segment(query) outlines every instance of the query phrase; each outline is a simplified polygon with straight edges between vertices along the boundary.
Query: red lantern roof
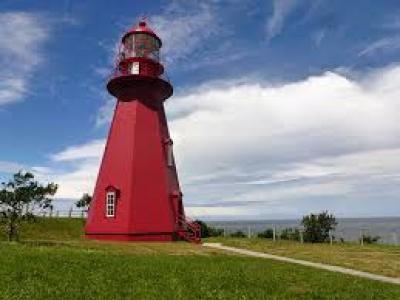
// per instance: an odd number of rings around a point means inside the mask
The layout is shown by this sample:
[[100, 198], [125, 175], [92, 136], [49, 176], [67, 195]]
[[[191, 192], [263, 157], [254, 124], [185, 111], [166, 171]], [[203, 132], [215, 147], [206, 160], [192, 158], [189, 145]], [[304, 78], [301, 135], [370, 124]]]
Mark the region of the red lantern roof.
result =
[[146, 22], [145, 20], [141, 20], [138, 25], [134, 26], [129, 30], [125, 33], [122, 39], [122, 43], [128, 35], [133, 34], [141, 33], [145, 33], [152, 36], [158, 40], [161, 48], [162, 43], [160, 38], [156, 35], [153, 30], [148, 27]]

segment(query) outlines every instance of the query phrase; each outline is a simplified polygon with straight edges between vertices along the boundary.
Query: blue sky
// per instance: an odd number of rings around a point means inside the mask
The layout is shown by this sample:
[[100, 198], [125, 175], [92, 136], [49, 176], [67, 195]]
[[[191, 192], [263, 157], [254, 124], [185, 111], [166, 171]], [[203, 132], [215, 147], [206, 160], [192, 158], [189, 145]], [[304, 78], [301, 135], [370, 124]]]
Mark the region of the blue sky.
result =
[[112, 68], [116, 47], [123, 32], [145, 15], [164, 42], [163, 57], [169, 77], [175, 87], [175, 95], [166, 103], [187, 213], [193, 216], [218, 219], [253, 219], [298, 217], [308, 212], [328, 209], [340, 216], [386, 216], [399, 215], [400, 151], [400, 90], [400, 4], [396, 1], [329, 1], [325, 0], [217, 1], [117, 1], [35, 1], [3, 0], [0, 4], [0, 131], [2, 139], [0, 150], [0, 177], [4, 179], [19, 169], [32, 170], [43, 181], [51, 180], [61, 184], [57, 199], [59, 207], [67, 207], [83, 193], [92, 191], [115, 102], [106, 92], [105, 85]]

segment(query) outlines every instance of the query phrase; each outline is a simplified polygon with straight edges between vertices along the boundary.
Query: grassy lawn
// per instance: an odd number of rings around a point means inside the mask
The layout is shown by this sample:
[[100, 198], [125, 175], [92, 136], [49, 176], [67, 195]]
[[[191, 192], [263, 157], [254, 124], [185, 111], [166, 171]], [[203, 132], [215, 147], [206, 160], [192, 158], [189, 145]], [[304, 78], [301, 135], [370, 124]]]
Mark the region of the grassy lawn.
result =
[[[75, 240], [79, 240], [83, 239], [83, 229], [85, 222], [85, 220], [81, 218], [39, 218], [33, 223], [23, 224], [21, 231], [21, 240], [61, 240], [66, 241]], [[3, 234], [3, 240], [5, 237]]]
[[[50, 244], [43, 246], [32, 244], [13, 244], [2, 242], [0, 246], [0, 299], [186, 299], [400, 299], [400, 287], [344, 275], [261, 259], [219, 254], [211, 251], [203, 251], [201, 246], [189, 245], [183, 243], [169, 244], [122, 244], [122, 247], [114, 244], [73, 242], [64, 244]], [[174, 253], [174, 246], [181, 251]], [[197, 251], [190, 250], [197, 247]]]
[[278, 241], [274, 243], [273, 240], [252, 238], [253, 239], [241, 238], [213, 238], [207, 240], [211, 242], [220, 242], [225, 245], [238, 247], [278, 255], [341, 266], [383, 275], [395, 277], [400, 277], [400, 247], [388, 245], [367, 245], [361, 246], [357, 244], [347, 243], [340, 243], [331, 245], [327, 244], [302, 244], [297, 242], [287, 241]]
[[[262, 259], [239, 256], [183, 242], [169, 243], [119, 243], [88, 241], [82, 237], [83, 219], [57, 219], [39, 219], [36, 223], [23, 225], [20, 243], [0, 242], [0, 299], [175, 299], [380, 299], [400, 299], [400, 286], [382, 283], [345, 275], [284, 263]], [[302, 245], [297, 243], [283, 242], [275, 243], [253, 239], [227, 239], [210, 239], [224, 244], [306, 259], [344, 265], [387, 275], [398, 274], [399, 249], [394, 247], [374, 246], [339, 245], [332, 247], [328, 245]], [[363, 256], [369, 263], [373, 262], [373, 266], [362, 260]]]

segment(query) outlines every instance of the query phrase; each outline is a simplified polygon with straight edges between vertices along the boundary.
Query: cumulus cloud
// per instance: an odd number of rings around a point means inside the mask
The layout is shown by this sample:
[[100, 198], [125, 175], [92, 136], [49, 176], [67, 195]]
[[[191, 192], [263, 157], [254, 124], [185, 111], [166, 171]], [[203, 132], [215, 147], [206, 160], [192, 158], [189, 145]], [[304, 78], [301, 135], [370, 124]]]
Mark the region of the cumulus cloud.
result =
[[78, 160], [87, 159], [98, 158], [104, 147], [104, 139], [94, 140], [86, 144], [76, 146], [72, 146], [56, 154], [52, 155], [52, 159], [55, 161], [74, 161]]
[[[399, 208], [396, 204], [400, 177], [400, 107], [399, 98], [400, 66], [395, 65], [353, 77], [332, 72], [328, 72], [299, 81], [272, 85], [265, 82], [236, 81], [226, 82], [211, 82], [197, 89], [189, 90], [171, 99], [167, 104], [171, 133], [174, 140], [176, 158], [188, 213], [198, 216], [258, 218], [298, 216], [311, 210], [330, 209], [342, 216], [357, 215], [387, 215], [400, 213]], [[54, 174], [47, 172], [48, 178], [60, 183], [60, 198], [75, 198], [93, 189], [105, 140], [96, 140], [80, 145], [72, 146], [52, 156], [52, 168], [65, 170]]]
[[6, 104], [22, 100], [27, 90], [27, 86], [32, 73], [41, 61], [41, 47], [48, 37], [48, 28], [41, 20], [39, 15], [33, 13], [19, 12], [5, 12], [0, 14], [0, 105]]
[[35, 174], [37, 174], [40, 179], [47, 181], [53, 181], [59, 184], [59, 189], [56, 196], [57, 198], [66, 199], [76, 199], [82, 196], [83, 193], [92, 193], [105, 145], [105, 139], [96, 139], [80, 145], [71, 146], [61, 151], [50, 156], [50, 160], [47, 166], [42, 166], [34, 167]]
[[[321, 199], [335, 196], [355, 199], [364, 188], [362, 184], [357, 184], [352, 180], [375, 180], [372, 174], [376, 174], [379, 167], [382, 174], [394, 174], [398, 165], [396, 155], [390, 155], [390, 163], [383, 163], [383, 158], [390, 152], [378, 152], [384, 149], [396, 151], [399, 146], [400, 125], [398, 124], [400, 67], [394, 66], [372, 72], [355, 80], [336, 73], [329, 72], [300, 81], [274, 86], [266, 84], [244, 83], [237, 85], [199, 89], [173, 99], [168, 107], [169, 113], [178, 117], [171, 122], [171, 130], [175, 139], [177, 160], [186, 193], [192, 201], [219, 201], [222, 207], [225, 200], [237, 199], [238, 205], [243, 201], [264, 200], [268, 208], [297, 199], [296, 212], [300, 212], [304, 199], [317, 197]], [[330, 203], [313, 203], [313, 207], [326, 208]], [[374, 161], [375, 165], [361, 163], [364, 159]], [[383, 192], [378, 183], [376, 190]], [[257, 209], [263, 206], [256, 202]]]

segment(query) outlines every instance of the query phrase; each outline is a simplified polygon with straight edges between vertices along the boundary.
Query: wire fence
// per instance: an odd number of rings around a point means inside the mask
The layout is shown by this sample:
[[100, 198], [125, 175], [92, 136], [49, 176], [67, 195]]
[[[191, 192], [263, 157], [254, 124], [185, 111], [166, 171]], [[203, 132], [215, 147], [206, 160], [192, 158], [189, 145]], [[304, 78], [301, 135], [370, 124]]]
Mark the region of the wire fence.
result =
[[[329, 233], [329, 243], [352, 242], [357, 242], [362, 245], [373, 242], [374, 243], [396, 245], [400, 245], [400, 217], [398, 220], [386, 221], [378, 223], [374, 222], [369, 223], [365, 221], [344, 222], [340, 222], [335, 230]], [[222, 235], [228, 237], [236, 234], [240, 231], [246, 238], [253, 238], [258, 236], [258, 234], [268, 229], [272, 232], [271, 239], [277, 241], [284, 239], [287, 240], [296, 240], [300, 242], [304, 242], [304, 227], [291, 223], [284, 224], [280, 223], [269, 223], [229, 222], [210, 222], [209, 225], [222, 231]], [[52, 218], [87, 218], [87, 210], [83, 209], [77, 209], [72, 207], [65, 210], [47, 210], [34, 213], [38, 216]], [[297, 234], [293, 233], [297, 230]], [[293, 230], [288, 232], [288, 229]]]
[[56, 210], [52, 209], [40, 211], [41, 212], [36, 212], [33, 214], [37, 215], [35, 216], [53, 218], [51, 217], [58, 218], [86, 218], [87, 216], [87, 210], [83, 210], [75, 209], [71, 208], [67, 210]]
[[[328, 239], [330, 243], [351, 242], [356, 242], [362, 245], [370, 243], [374, 243], [396, 245], [400, 245], [400, 227], [384, 229], [380, 226], [375, 227], [372, 225], [367, 227], [353, 226], [339, 226], [336, 230], [329, 232], [329, 237]], [[243, 234], [244, 237], [251, 238], [257, 237], [261, 233], [269, 229], [270, 230], [270, 234], [269, 238], [275, 241], [284, 240], [296, 240], [300, 242], [304, 242], [304, 227], [300, 226], [283, 226], [279, 224], [270, 224], [266, 226], [255, 225], [235, 224], [222, 225], [220, 224], [211, 224], [212, 227], [222, 230], [222, 235], [227, 237], [230, 236], [240, 236]]]

